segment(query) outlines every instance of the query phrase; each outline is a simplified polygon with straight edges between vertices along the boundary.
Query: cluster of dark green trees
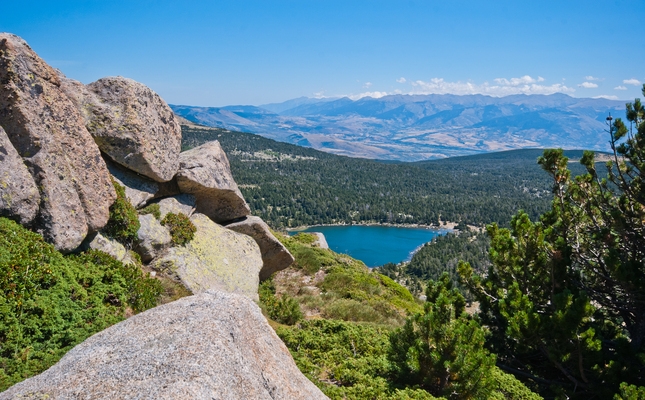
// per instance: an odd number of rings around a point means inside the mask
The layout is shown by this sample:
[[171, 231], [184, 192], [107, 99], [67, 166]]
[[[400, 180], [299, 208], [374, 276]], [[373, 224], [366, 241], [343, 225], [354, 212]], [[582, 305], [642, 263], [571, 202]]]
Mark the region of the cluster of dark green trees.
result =
[[229, 159], [233, 174], [254, 214], [260, 216], [275, 229], [307, 225], [360, 222], [438, 224], [440, 220], [482, 225], [493, 221], [506, 226], [510, 217], [520, 208], [526, 210], [533, 219], [548, 210], [551, 197], [549, 180], [534, 162], [541, 150], [525, 150], [416, 163], [387, 163], [339, 156], [275, 141], [251, 134], [214, 129], [196, 129], [182, 126], [184, 150], [208, 141], [219, 140]]
[[487, 254], [490, 246], [490, 240], [485, 233], [468, 230], [464, 230], [457, 233], [451, 233], [437, 237], [422, 247], [414, 254], [409, 263], [394, 264], [390, 263], [377, 268], [377, 271], [403, 284], [416, 295], [423, 294], [424, 288], [423, 282], [431, 280], [438, 281], [444, 273], [447, 273], [453, 285], [461, 290], [461, 293], [470, 301], [472, 297], [465, 288], [461, 285], [458, 272], [459, 261], [464, 261], [470, 264], [474, 271], [484, 273], [490, 265]]
[[610, 398], [621, 390], [623, 398], [645, 398], [645, 269], [645, 111], [639, 99], [627, 105], [628, 128], [622, 120], [610, 121], [610, 140], [614, 155], [603, 173], [597, 170], [593, 152], [586, 152], [580, 161], [587, 173], [572, 178], [562, 150], [546, 150], [538, 162], [552, 178], [554, 198], [551, 209], [535, 222], [523, 211], [512, 218], [510, 229], [503, 229], [494, 224], [488, 227], [491, 244], [490, 256], [492, 265], [484, 276], [477, 276], [468, 264], [462, 263], [458, 269], [467, 287], [479, 299], [481, 323], [490, 329], [489, 348], [498, 355], [498, 365], [535, 385], [544, 393], [571, 398]]

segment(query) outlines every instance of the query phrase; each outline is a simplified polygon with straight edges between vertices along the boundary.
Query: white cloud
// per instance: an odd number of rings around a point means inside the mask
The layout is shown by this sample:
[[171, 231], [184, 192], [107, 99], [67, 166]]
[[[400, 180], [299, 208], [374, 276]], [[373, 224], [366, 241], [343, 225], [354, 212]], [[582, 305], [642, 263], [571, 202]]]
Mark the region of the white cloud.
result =
[[315, 98], [319, 99], [324, 98], [328, 96], [325, 96], [325, 92], [324, 90], [319, 92], [313, 93], [314, 98]]
[[402, 84], [406, 82], [406, 79], [404, 77], [400, 77], [402, 78], [396, 79], [396, 83], [397, 82]]
[[443, 79], [439, 78], [434, 78], [427, 82], [419, 80], [412, 82], [414, 89], [411, 94], [455, 94], [459, 95], [478, 94], [483, 94], [498, 97], [516, 94], [535, 94], [572, 93], [576, 90], [560, 83], [549, 85], [538, 84], [538, 82], [543, 82], [544, 78], [535, 79], [527, 75], [520, 78], [498, 78], [494, 80], [495, 84], [489, 84], [487, 81], [482, 84], [478, 84], [471, 82], [447, 82]]
[[366, 89], [370, 88], [373, 84], [370, 82], [366, 82], [363, 86], [363, 88], [367, 88]]
[[627, 90], [627, 87], [620, 85], [616, 87], [615, 86], [614, 90]]
[[412, 90], [404, 91], [397, 89], [391, 92], [369, 91], [363, 93], [346, 95], [348, 97], [354, 100], [366, 97], [380, 98], [381, 97], [394, 94], [417, 94], [421, 95], [430, 94], [449, 94], [462, 95], [481, 94], [495, 97], [499, 97], [518, 94], [540, 94], [547, 95], [558, 93], [573, 94], [576, 90], [561, 83], [549, 84], [540, 84], [546, 80], [541, 77], [536, 78], [526, 75], [519, 78], [496, 78], [493, 83], [486, 82], [479, 84], [470, 81], [462, 82], [464, 81], [448, 82], [441, 78], [433, 78], [428, 81], [417, 80], [415, 81], [406, 81], [412, 85]]
[[614, 95], [598, 95], [600, 96], [596, 96], [592, 97], [595, 99], [599, 99], [601, 98], [603, 99], [614, 100], [618, 100], [618, 97]]
[[545, 79], [539, 76], [537, 80], [527, 75], [520, 78], [512, 78], [509, 80], [505, 78], [497, 78], [493, 80], [500, 85], [511, 86], [517, 86], [536, 83], [536, 82], [540, 82]]
[[391, 93], [376, 91], [372, 92], [366, 92], [356, 95], [352, 95], [346, 96], [353, 100], [357, 100], [365, 97], [380, 98], [388, 95]]
[[598, 86], [597, 84], [590, 82], [586, 81], [581, 84], [577, 85], [580, 87], [587, 88], [597, 88]]
[[624, 82], [622, 83], [627, 84], [637, 86], [641, 85], [641, 82], [639, 80], [635, 79], [627, 79], [622, 81]]
[[584, 79], [588, 81], [596, 81], [600, 80], [600, 78], [589, 75], [590, 76], [585, 76]]

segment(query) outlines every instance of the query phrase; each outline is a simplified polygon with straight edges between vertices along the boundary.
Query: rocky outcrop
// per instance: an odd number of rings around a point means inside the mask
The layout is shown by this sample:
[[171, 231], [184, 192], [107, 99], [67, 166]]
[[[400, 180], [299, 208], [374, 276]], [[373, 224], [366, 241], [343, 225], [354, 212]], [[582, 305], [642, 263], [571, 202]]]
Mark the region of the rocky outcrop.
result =
[[81, 248], [83, 250], [92, 249], [101, 251], [106, 253], [125, 264], [130, 264], [134, 262], [128, 251], [124, 246], [115, 240], [106, 237], [99, 233], [88, 236]]
[[238, 295], [209, 291], [204, 293], [184, 298], [134, 316], [93, 336], [74, 348], [55, 365], [43, 373], [18, 384], [1, 394], [0, 399], [28, 398], [33, 399], [224, 399], [323, 399], [327, 398], [297, 368], [288, 350], [264, 318], [258, 306], [248, 299]]
[[138, 231], [138, 243], [135, 249], [140, 256], [143, 262], [149, 262], [154, 258], [164, 249], [170, 245], [172, 239], [168, 229], [161, 225], [159, 221], [151, 214], [139, 215], [140, 228]]
[[2, 33], [0, 37], [0, 121], [11, 143], [23, 160], [39, 189], [40, 195], [39, 211], [32, 225], [61, 251], [70, 251], [79, 246], [88, 232], [98, 231], [106, 224], [109, 216], [109, 208], [116, 196], [105, 164], [101, 158], [99, 150], [86, 128], [81, 113], [61, 89], [61, 83], [58, 73], [41, 59], [36, 54], [22, 39], [14, 35]]
[[161, 219], [162, 219], [169, 213], [177, 214], [181, 213], [189, 217], [195, 212], [196, 203], [196, 199], [193, 195], [185, 194], [179, 194], [171, 197], [164, 198], [156, 202], [158, 205], [159, 203]]
[[14, 148], [2, 127], [0, 127], [0, 215], [15, 220], [21, 224], [25, 225], [34, 220], [38, 211], [38, 207], [40, 200], [40, 196], [34, 181], [22, 159]]
[[126, 197], [135, 208], [140, 208], [156, 196], [160, 189], [159, 184], [119, 165], [109, 160], [105, 160], [106, 164], [114, 180], [121, 185], [125, 187], [125, 191]]
[[91, 95], [76, 96], [79, 102], [78, 107], [83, 110], [87, 128], [102, 151], [116, 162], [155, 181], [164, 182], [172, 179], [178, 168], [178, 159], [181, 148], [181, 129], [168, 105], [153, 91], [144, 85], [133, 80], [121, 77], [107, 77], [86, 86]]
[[233, 220], [250, 214], [250, 210], [232, 176], [228, 160], [219, 143], [215, 141], [206, 143], [193, 149], [180, 153], [180, 167], [176, 177], [179, 188], [182, 193], [188, 193], [194, 195], [196, 199], [196, 211], [206, 215], [214, 221], [219, 223]]
[[286, 248], [271, 232], [270, 228], [261, 218], [254, 216], [249, 216], [240, 221], [226, 225], [226, 228], [249, 236], [253, 238], [259, 246], [261, 253], [263, 262], [263, 266], [259, 274], [260, 281], [267, 279], [275, 272], [285, 269], [291, 265], [295, 260], [291, 254]]
[[202, 214], [197, 213], [192, 216], [191, 220], [197, 229], [193, 240], [184, 246], [169, 248], [166, 254], [154, 260], [151, 265], [154, 269], [167, 273], [176, 275], [186, 287], [194, 293], [198, 293], [211, 289], [215, 289], [227, 292], [242, 294], [254, 300], [258, 300], [259, 273], [263, 264], [259, 248], [253, 239], [248, 236], [234, 232], [218, 225]]

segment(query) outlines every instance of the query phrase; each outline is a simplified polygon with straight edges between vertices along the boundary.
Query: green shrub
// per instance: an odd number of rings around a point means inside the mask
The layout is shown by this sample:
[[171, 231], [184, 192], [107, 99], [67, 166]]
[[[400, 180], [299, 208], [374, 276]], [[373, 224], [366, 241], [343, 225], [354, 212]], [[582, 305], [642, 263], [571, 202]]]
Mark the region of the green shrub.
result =
[[150, 204], [144, 208], [139, 210], [138, 213], [141, 215], [152, 214], [158, 221], [161, 217], [160, 207], [158, 203], [152, 203], [154, 204]]
[[129, 247], [138, 239], [137, 233], [140, 227], [137, 211], [128, 200], [125, 194], [125, 188], [117, 183], [113, 180], [112, 182], [116, 192], [117, 196], [116, 200], [109, 209], [109, 220], [103, 231], [106, 235]]
[[484, 348], [486, 332], [477, 322], [466, 315], [464, 297], [453, 286], [448, 273], [444, 273], [439, 282], [429, 282], [426, 292], [427, 297], [424, 312], [411, 316], [403, 327], [395, 331], [391, 336], [391, 346], [389, 356], [398, 382], [408, 385], [417, 385], [436, 396], [445, 396], [453, 399], [490, 398], [495, 388], [495, 381], [492, 372], [496, 358]]
[[181, 246], [191, 241], [194, 237], [196, 230], [195, 226], [186, 215], [179, 213], [180, 214], [168, 213], [160, 223], [168, 228], [172, 238], [173, 245], [177, 246]]
[[275, 294], [275, 287], [271, 278], [261, 283], [259, 289], [260, 304], [267, 314], [271, 319], [282, 324], [292, 325], [303, 319], [303, 314], [300, 308], [298, 301], [286, 294], [282, 295], [279, 299]]
[[0, 218], [0, 392], [18, 382], [43, 371], [58, 361], [68, 350], [88, 337], [125, 318], [126, 313], [142, 311], [156, 305], [155, 298], [160, 292], [160, 286], [155, 280], [148, 278], [135, 266], [125, 266], [104, 253], [94, 250], [79, 255], [63, 256], [38, 235], [5, 218]]

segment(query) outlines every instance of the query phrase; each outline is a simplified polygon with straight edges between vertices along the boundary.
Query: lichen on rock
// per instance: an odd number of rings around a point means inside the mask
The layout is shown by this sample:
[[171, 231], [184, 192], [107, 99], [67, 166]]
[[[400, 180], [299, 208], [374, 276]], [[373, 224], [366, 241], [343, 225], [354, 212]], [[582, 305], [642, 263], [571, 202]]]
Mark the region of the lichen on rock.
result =
[[259, 273], [263, 264], [259, 247], [251, 237], [234, 232], [218, 225], [202, 214], [197, 213], [192, 216], [191, 220], [197, 229], [193, 240], [184, 246], [170, 248], [164, 255], [154, 260], [151, 265], [155, 269], [168, 272], [178, 276], [184, 285], [194, 293], [199, 293], [209, 289], [215, 289], [232, 293], [239, 293], [256, 300], [258, 299]]

